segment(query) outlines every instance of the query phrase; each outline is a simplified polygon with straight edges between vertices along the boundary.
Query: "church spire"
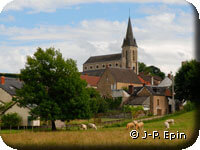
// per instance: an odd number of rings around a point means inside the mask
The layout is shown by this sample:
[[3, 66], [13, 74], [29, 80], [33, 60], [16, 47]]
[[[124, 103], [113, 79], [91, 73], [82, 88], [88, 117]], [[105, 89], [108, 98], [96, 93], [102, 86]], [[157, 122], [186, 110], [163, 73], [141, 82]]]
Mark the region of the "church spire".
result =
[[127, 31], [126, 34], [126, 38], [125, 36], [122, 47], [129, 46], [133, 46], [137, 47], [137, 44], [135, 38], [134, 39], [132, 29], [131, 20], [129, 16]]

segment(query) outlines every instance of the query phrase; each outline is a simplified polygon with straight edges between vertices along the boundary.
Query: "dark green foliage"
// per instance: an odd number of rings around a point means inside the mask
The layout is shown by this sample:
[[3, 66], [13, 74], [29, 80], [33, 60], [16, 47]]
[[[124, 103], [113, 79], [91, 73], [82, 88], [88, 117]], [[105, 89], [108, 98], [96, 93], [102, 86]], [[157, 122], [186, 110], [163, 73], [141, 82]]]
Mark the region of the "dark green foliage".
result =
[[183, 99], [187, 100], [194, 101], [198, 102], [200, 99], [200, 91], [199, 93], [200, 85], [200, 63], [199, 63], [194, 60], [188, 62], [181, 67], [176, 74], [175, 79], [175, 97], [180, 100], [184, 100]]
[[20, 125], [20, 124], [22, 120], [22, 118], [16, 113], [9, 113], [7, 114], [2, 116], [1, 120], [3, 124], [4, 127], [10, 127], [10, 128], [15, 126], [15, 127]]
[[31, 114], [34, 118], [39, 117], [43, 120], [52, 120], [52, 130], [55, 130], [55, 126], [54, 121], [58, 119], [62, 120], [85, 119], [90, 117], [89, 95], [86, 89], [87, 83], [83, 80], [81, 80], [80, 75], [76, 66], [76, 62], [74, 60], [70, 59], [65, 60], [60, 52], [54, 49], [55, 48], [51, 48], [44, 50], [39, 47], [33, 57], [29, 56], [27, 57], [27, 61], [24, 69], [21, 70], [20, 78], [24, 83], [23, 88], [17, 91], [17, 95], [14, 101], [18, 101], [21, 106], [26, 107], [26, 106], [31, 107]]
[[184, 110], [188, 112], [194, 110], [195, 108], [195, 104], [190, 101], [187, 101], [186, 105], [184, 105]]
[[12, 102], [8, 102], [6, 103], [0, 104], [0, 115], [2, 115], [16, 102], [10, 101]]
[[166, 73], [162, 72], [161, 71], [158, 67], [152, 66], [146, 66], [143, 62], [139, 62], [139, 72], [144, 72], [147, 76], [149, 74], [153, 76], [158, 76], [162, 78], [163, 80], [165, 76], [165, 74]]
[[110, 110], [119, 109], [120, 105], [122, 101], [122, 98], [120, 97], [118, 98], [106, 98], [105, 101], [107, 102], [109, 109]]

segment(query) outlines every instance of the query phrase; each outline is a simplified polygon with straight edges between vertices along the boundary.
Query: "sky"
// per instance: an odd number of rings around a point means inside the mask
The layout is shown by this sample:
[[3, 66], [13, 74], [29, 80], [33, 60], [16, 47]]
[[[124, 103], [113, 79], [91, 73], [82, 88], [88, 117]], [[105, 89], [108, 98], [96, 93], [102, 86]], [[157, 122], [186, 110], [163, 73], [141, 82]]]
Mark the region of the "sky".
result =
[[58, 0], [15, 0], [5, 6], [0, 16], [0, 72], [5, 73], [20, 73], [20, 69], [24, 68], [27, 55], [32, 56], [38, 47], [45, 49], [51, 47], [60, 50], [64, 58], [71, 58], [76, 60], [79, 71], [82, 71], [82, 64], [91, 56], [119, 53], [122, 51], [122, 43], [125, 36], [128, 22], [129, 10], [133, 29], [133, 33], [138, 45], [138, 58], [140, 62], [144, 62], [148, 66], [153, 65], [159, 68], [167, 74], [171, 72], [175, 73], [181, 65], [182, 61], [194, 59], [194, 27], [193, 22], [194, 18], [192, 5], [183, 0]]

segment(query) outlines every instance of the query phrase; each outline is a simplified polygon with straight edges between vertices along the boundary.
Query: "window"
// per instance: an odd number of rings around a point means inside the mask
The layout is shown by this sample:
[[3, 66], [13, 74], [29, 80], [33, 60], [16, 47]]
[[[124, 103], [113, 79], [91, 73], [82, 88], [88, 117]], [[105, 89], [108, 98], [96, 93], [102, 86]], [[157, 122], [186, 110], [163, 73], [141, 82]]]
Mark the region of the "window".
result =
[[116, 63], [116, 67], [118, 67], [118, 63]]
[[90, 66], [90, 70], [91, 69], [94, 67]]
[[97, 64], [96, 66], [97, 70], [99, 67]]
[[109, 64], [109, 67], [112, 67], [112, 64]]
[[87, 70], [87, 67], [85, 67], [85, 70]]
[[135, 60], [135, 54], [133, 50], [133, 60]]
[[157, 99], [157, 106], [159, 106], [159, 99]]
[[102, 67], [105, 68], [105, 64], [103, 64]]

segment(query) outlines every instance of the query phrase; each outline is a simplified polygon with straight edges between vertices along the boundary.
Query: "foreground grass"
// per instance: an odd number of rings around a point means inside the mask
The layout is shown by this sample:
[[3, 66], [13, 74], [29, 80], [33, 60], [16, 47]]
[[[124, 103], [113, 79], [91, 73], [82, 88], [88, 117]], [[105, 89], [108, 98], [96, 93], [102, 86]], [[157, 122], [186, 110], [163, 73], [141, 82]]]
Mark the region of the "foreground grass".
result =
[[182, 132], [186, 134], [186, 139], [173, 139], [175, 140], [164, 139], [164, 135], [163, 132], [165, 131], [164, 122], [161, 118], [161, 120], [146, 122], [144, 126], [144, 130], [152, 134], [153, 131], [159, 131], [160, 138], [153, 139], [152, 136], [147, 137], [147, 139], [140, 138], [145, 135], [143, 131], [140, 132], [140, 136], [136, 139], [132, 139], [130, 136], [130, 130], [126, 130], [125, 126], [121, 127], [104, 128], [100, 128], [96, 131], [91, 129], [86, 131], [79, 130], [75, 131], [68, 131], [46, 132], [39, 132], [23, 131], [19, 133], [5, 134], [0, 134], [6, 144], [14, 148], [18, 148], [19, 149], [23, 147], [27, 147], [27, 146], [38, 149], [42, 146], [43, 147], [48, 146], [46, 147], [65, 146], [78, 146], [82, 147], [89, 146], [108, 145], [113, 146], [117, 148], [117, 145], [126, 146], [150, 146], [154, 145], [159, 146], [175, 146], [179, 148], [183, 146], [187, 141], [193, 137], [194, 130], [195, 126], [195, 111], [193, 111], [169, 117], [175, 119], [175, 124], [170, 126], [169, 132], [172, 133]]

